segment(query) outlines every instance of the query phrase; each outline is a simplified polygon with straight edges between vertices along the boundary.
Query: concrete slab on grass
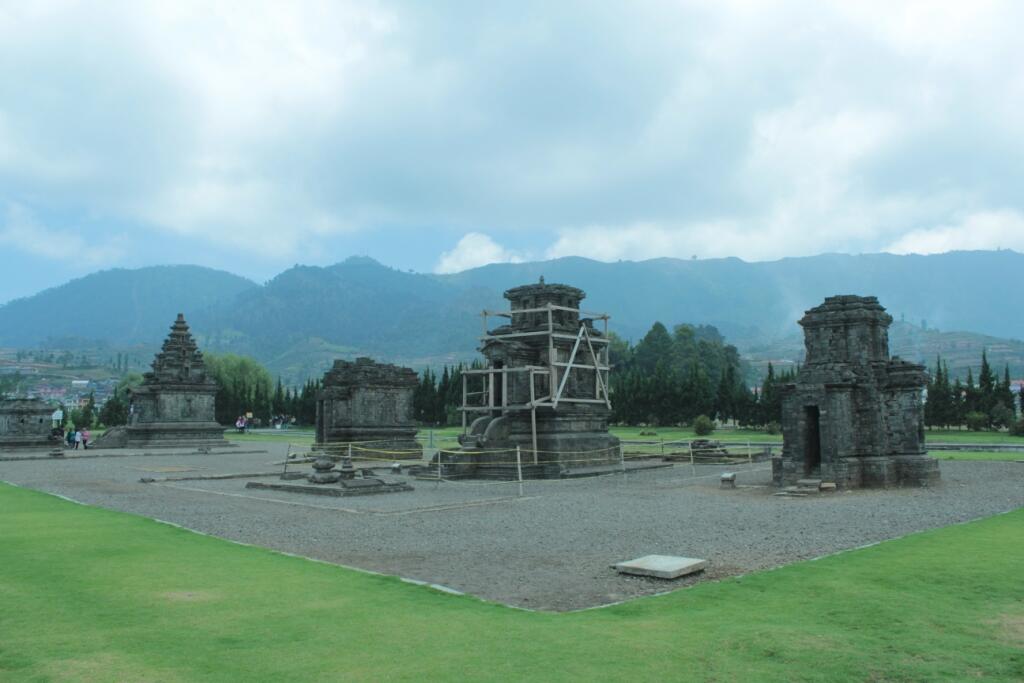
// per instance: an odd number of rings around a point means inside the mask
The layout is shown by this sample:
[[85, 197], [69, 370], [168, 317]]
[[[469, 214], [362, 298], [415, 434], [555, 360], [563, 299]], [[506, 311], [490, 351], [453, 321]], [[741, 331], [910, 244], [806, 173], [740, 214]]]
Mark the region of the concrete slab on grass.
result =
[[657, 555], [649, 555], [633, 560], [619, 563], [615, 565], [616, 570], [621, 573], [667, 579], [673, 579], [703, 570], [707, 566], [707, 561], [702, 559], [673, 556]]

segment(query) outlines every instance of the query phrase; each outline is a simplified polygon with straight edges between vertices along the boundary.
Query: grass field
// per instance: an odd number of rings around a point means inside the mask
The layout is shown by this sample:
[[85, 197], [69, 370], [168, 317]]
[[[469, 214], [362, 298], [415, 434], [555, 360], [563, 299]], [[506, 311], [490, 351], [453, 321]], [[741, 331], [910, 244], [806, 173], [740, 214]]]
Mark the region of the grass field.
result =
[[[1020, 451], [930, 451], [929, 455], [940, 460], [975, 460], [1024, 461], [1024, 452]], [[1021, 473], [1024, 474], [1024, 468]]]
[[1024, 510], [812, 561], [598, 610], [566, 614], [530, 613], [257, 548], [241, 546], [127, 514], [81, 506], [40, 493], [0, 484], [0, 679], [7, 681], [240, 680], [471, 680], [958, 681], [972, 679], [1020, 681], [1024, 673]]
[[926, 441], [937, 443], [1019, 444], [1024, 445], [1024, 437], [1013, 436], [1007, 432], [996, 432], [990, 431], [974, 432], [962, 430], [928, 429], [926, 433]]

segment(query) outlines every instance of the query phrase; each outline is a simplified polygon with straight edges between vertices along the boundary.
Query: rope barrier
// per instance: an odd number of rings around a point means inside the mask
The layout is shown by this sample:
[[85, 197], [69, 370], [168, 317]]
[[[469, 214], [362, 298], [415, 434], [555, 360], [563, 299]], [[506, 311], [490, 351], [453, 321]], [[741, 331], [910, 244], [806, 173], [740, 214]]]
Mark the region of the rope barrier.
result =
[[[361, 461], [392, 463], [396, 458], [387, 456], [404, 455], [418, 453], [422, 455], [422, 451], [390, 450], [361, 448], [353, 447], [351, 451], [358, 451], [359, 455], [353, 455], [354, 459]], [[471, 463], [461, 462], [454, 456], [463, 457], [475, 455], [492, 455], [506, 454], [510, 456], [516, 452], [512, 449], [476, 450], [469, 451], [437, 449], [439, 456], [453, 456], [451, 460], [440, 464], [455, 466]], [[618, 447], [588, 451], [537, 451], [546, 454], [598, 454], [602, 453], [606, 456], [605, 460], [610, 461], [618, 455]], [[543, 464], [560, 464], [595, 463], [596, 458], [558, 458], [542, 460]], [[290, 459], [293, 464], [302, 459], [313, 459], [324, 454], [324, 451], [291, 452], [295, 457]], [[658, 454], [629, 453], [624, 455], [623, 460], [633, 461], [638, 460], [646, 460], [662, 457]], [[499, 466], [514, 466], [518, 462], [510, 457], [506, 459], [494, 460], [488, 459], [485, 464]], [[716, 453], [716, 460], [704, 460], [702, 456], [696, 455], [694, 459], [702, 464], [733, 464], [729, 461], [721, 459]], [[733, 459], [747, 458], [752, 453], [746, 452], [737, 452]], [[522, 450], [523, 455], [532, 455], [533, 450]], [[330, 457], [340, 457], [340, 454], [326, 452]]]

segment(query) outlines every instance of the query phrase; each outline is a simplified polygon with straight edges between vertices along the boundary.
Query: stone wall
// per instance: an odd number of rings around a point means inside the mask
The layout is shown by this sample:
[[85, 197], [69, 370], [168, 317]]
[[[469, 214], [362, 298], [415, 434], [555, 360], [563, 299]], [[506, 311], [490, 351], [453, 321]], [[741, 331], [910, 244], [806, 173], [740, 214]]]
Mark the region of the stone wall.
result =
[[53, 444], [51, 438], [53, 409], [40, 399], [30, 398], [16, 398], [14, 399], [0, 399], [0, 448], [5, 450], [41, 448], [46, 448]]

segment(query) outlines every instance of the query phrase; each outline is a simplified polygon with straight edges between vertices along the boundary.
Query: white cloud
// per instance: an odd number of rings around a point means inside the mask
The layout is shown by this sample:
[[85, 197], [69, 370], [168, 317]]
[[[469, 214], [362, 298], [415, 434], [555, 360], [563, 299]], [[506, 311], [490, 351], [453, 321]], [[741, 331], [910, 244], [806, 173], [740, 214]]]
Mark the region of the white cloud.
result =
[[123, 248], [117, 244], [119, 238], [107, 239], [98, 243], [90, 242], [73, 230], [59, 229], [52, 229], [40, 224], [29, 210], [19, 204], [8, 202], [4, 208], [2, 224], [0, 222], [0, 244], [16, 248], [26, 253], [52, 260], [93, 267], [110, 265], [123, 257]]
[[452, 250], [443, 252], [435, 268], [436, 273], [453, 273], [493, 263], [519, 262], [523, 260], [521, 255], [513, 251], [506, 249], [486, 235], [481, 233], [471, 232], [463, 236]]
[[[1024, 214], [1019, 188], [1024, 154], [1024, 71], [1006, 66], [1024, 62], [1023, 5], [1019, 2], [786, 0], [609, 4], [538, 3], [457, 5], [332, 0], [181, 2], [41, 0], [0, 5], [0, 137], [0, 198], [21, 205], [47, 227], [83, 217], [94, 232], [83, 246], [112, 243], [115, 231], [140, 230], [232, 268], [254, 256], [263, 264], [338, 259], [353, 250], [391, 259], [395, 266], [455, 270], [542, 252], [609, 259], [737, 255], [752, 260], [829, 251], [872, 251], [909, 244], [967, 243], [966, 216]], [[438, 260], [425, 239], [394, 241], [391, 229], [466, 232], [486, 224], [490, 236], [471, 233]], [[1019, 245], [1001, 231], [985, 241]]]
[[885, 250], [896, 254], [925, 254], [940, 253], [955, 250], [985, 250], [1006, 248], [1024, 252], [1024, 214], [1015, 210], [984, 211], [972, 214], [956, 224], [916, 230], [912, 231], [889, 245]]

